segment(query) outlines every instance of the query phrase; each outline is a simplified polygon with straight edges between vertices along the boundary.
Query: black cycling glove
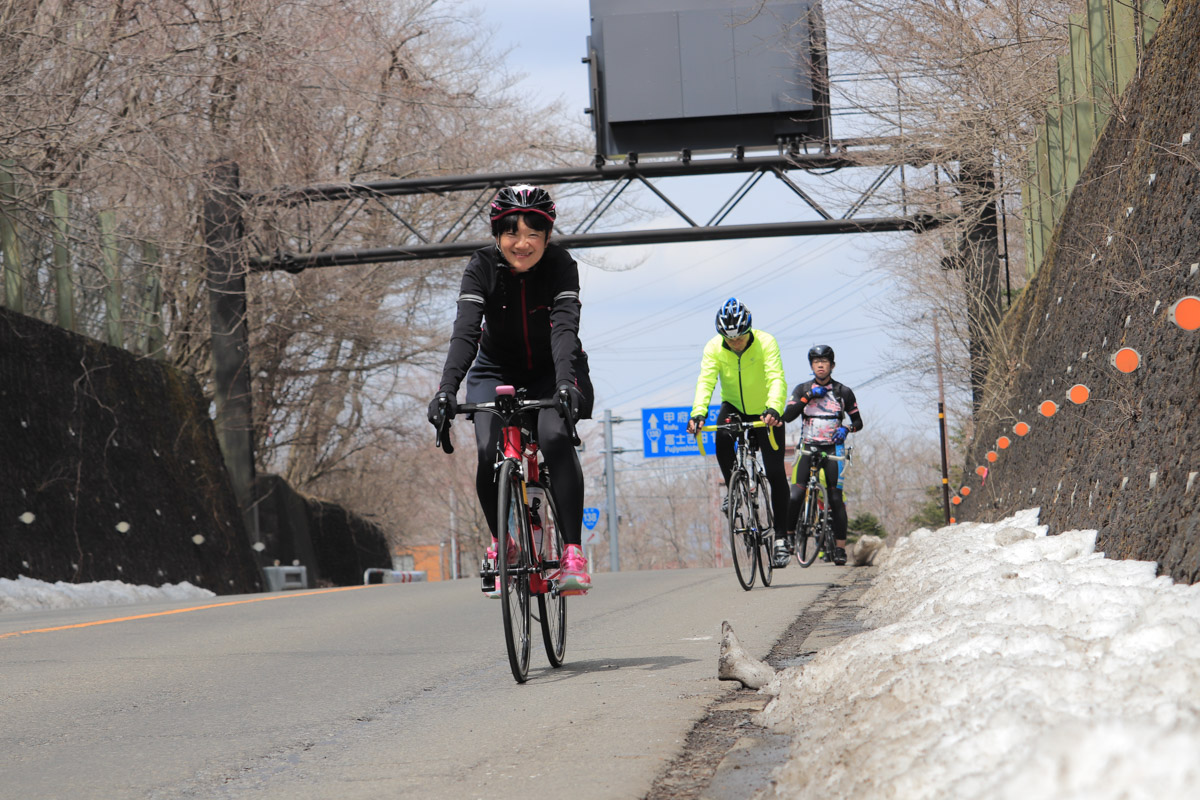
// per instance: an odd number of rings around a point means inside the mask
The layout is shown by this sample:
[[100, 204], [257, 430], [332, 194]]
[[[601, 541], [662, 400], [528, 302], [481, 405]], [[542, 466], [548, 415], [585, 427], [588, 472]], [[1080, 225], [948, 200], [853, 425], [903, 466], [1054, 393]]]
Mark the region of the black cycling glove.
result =
[[562, 381], [557, 385], [556, 395], [564, 400], [566, 405], [567, 410], [570, 415], [570, 422], [574, 423], [578, 421], [583, 400], [583, 395], [574, 384], [566, 381]]
[[455, 394], [444, 391], [439, 391], [430, 402], [428, 410], [428, 421], [437, 428], [442, 421], [451, 420], [457, 411], [457, 404]]

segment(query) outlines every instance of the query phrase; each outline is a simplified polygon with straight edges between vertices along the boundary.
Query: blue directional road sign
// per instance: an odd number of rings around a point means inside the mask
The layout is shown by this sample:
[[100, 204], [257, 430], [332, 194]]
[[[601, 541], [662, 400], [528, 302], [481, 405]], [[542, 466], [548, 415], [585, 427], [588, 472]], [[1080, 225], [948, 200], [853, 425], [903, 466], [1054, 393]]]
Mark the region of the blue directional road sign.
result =
[[590, 507], [583, 510], [583, 523], [586, 529], [590, 530], [594, 529], [598, 521], [600, 513], [598, 508]]
[[[643, 432], [643, 454], [645, 458], [684, 456], [697, 456], [701, 454], [694, 437], [687, 433], [687, 425], [691, 410], [691, 406], [642, 409]], [[714, 434], [710, 432], [703, 433], [705, 450], [710, 454], [714, 451]], [[706, 423], [715, 422], [719, 406], [709, 406]]]

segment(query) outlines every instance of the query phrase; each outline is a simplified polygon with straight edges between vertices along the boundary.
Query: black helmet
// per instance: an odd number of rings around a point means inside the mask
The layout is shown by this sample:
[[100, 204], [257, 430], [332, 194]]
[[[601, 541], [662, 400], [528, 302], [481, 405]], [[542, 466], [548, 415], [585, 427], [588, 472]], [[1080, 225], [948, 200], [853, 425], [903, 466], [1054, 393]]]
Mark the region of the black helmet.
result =
[[735, 298], [731, 297], [723, 305], [716, 315], [715, 325], [718, 333], [726, 338], [737, 338], [749, 332], [751, 328], [751, 314], [747, 308]]
[[544, 189], [530, 185], [524, 184], [501, 188], [491, 203], [490, 218], [492, 223], [509, 214], [520, 212], [530, 212], [542, 215], [552, 223], [556, 220], [556, 207], [549, 193]]
[[827, 345], [815, 345], [808, 352], [808, 359], [810, 363], [816, 359], [825, 359], [830, 360], [831, 364], [835, 363], [834, 349]]

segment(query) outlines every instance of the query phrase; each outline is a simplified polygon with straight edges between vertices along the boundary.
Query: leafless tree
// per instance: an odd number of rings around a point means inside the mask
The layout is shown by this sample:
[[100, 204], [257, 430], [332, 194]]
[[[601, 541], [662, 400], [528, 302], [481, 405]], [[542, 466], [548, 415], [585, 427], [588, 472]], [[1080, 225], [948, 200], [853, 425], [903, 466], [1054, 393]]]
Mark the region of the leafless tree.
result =
[[854, 456], [845, 476], [845, 498], [850, 519], [861, 513], [873, 513], [891, 537], [908, 533], [907, 521], [926, 500], [926, 488], [940, 484], [940, 456], [937, 443], [914, 433], [903, 433], [877, 428], [869, 428], [853, 437]]
[[[20, 219], [29, 312], [49, 319], [54, 301], [49, 272], [57, 230], [50, 193], [62, 191], [69, 201], [69, 239], [80, 331], [97, 337], [104, 323], [105, 245], [120, 261], [126, 343], [137, 342], [149, 311], [162, 310], [167, 358], [208, 384], [209, 310], [198, 216], [210, 165], [219, 159], [239, 164], [243, 189], [252, 192], [328, 182], [476, 172], [562, 163], [581, 148], [573, 133], [560, 133], [556, 112], [516, 96], [499, 54], [464, 4], [429, 0], [148, 0], [0, 2], [0, 158], [21, 189], [5, 208]], [[461, 264], [437, 262], [251, 275], [248, 283], [258, 469], [282, 473], [297, 489], [364, 504], [357, 509], [380, 517], [401, 504], [406, 474], [406, 457], [422, 424], [429, 366], [435, 362]], [[417, 197], [382, 205], [246, 203], [249, 253], [395, 244], [408, 234], [395, 221], [399, 215], [424, 233], [444, 230], [476, 202]], [[378, 476], [376, 493], [359, 492], [367, 475]], [[472, 236], [483, 232], [476, 215], [465, 215]], [[162, 288], [159, 300], [144, 290], [152, 279]], [[101, 219], [112, 219], [108, 239]]]
[[622, 510], [621, 545], [621, 569], [665, 569], [714, 565], [714, 544], [724, 532], [715, 523], [714, 507], [719, 498], [714, 491], [713, 474], [715, 467], [710, 460], [682, 466], [653, 463], [622, 473], [618, 501]]
[[933, 163], [933, 168], [911, 169], [888, 202], [937, 214], [945, 221], [937, 231], [911, 238], [885, 256], [910, 302], [889, 307], [896, 326], [906, 331], [898, 350], [920, 353], [922, 365], [933, 350], [931, 320], [936, 316], [956, 343], [945, 350], [957, 362], [947, 372], [951, 387], [971, 394], [975, 410], [984, 407], [982, 375], [999, 344], [998, 327], [1002, 312], [1025, 281], [1018, 189], [1024, 177], [1025, 152], [1056, 83], [1056, 57], [1068, 47], [1068, 15], [1082, 6], [1073, 0], [898, 0], [831, 0], [825, 3], [831, 61], [834, 65], [833, 106], [857, 110], [862, 134], [891, 138], [897, 149], [891, 154], [914, 163]]

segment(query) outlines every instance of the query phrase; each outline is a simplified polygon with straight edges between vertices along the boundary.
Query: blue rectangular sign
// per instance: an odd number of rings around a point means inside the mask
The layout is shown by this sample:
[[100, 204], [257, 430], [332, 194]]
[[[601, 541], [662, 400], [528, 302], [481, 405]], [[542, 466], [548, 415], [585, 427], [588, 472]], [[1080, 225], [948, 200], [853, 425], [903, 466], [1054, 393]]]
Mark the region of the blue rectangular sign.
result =
[[[687, 426], [691, 410], [691, 406], [642, 409], [643, 435], [643, 454], [645, 458], [684, 456], [699, 456], [701, 453], [693, 436], [687, 433]], [[713, 432], [703, 433], [705, 451], [710, 454], [714, 452], [715, 441]], [[719, 406], [709, 406], [706, 424], [715, 422]]]

